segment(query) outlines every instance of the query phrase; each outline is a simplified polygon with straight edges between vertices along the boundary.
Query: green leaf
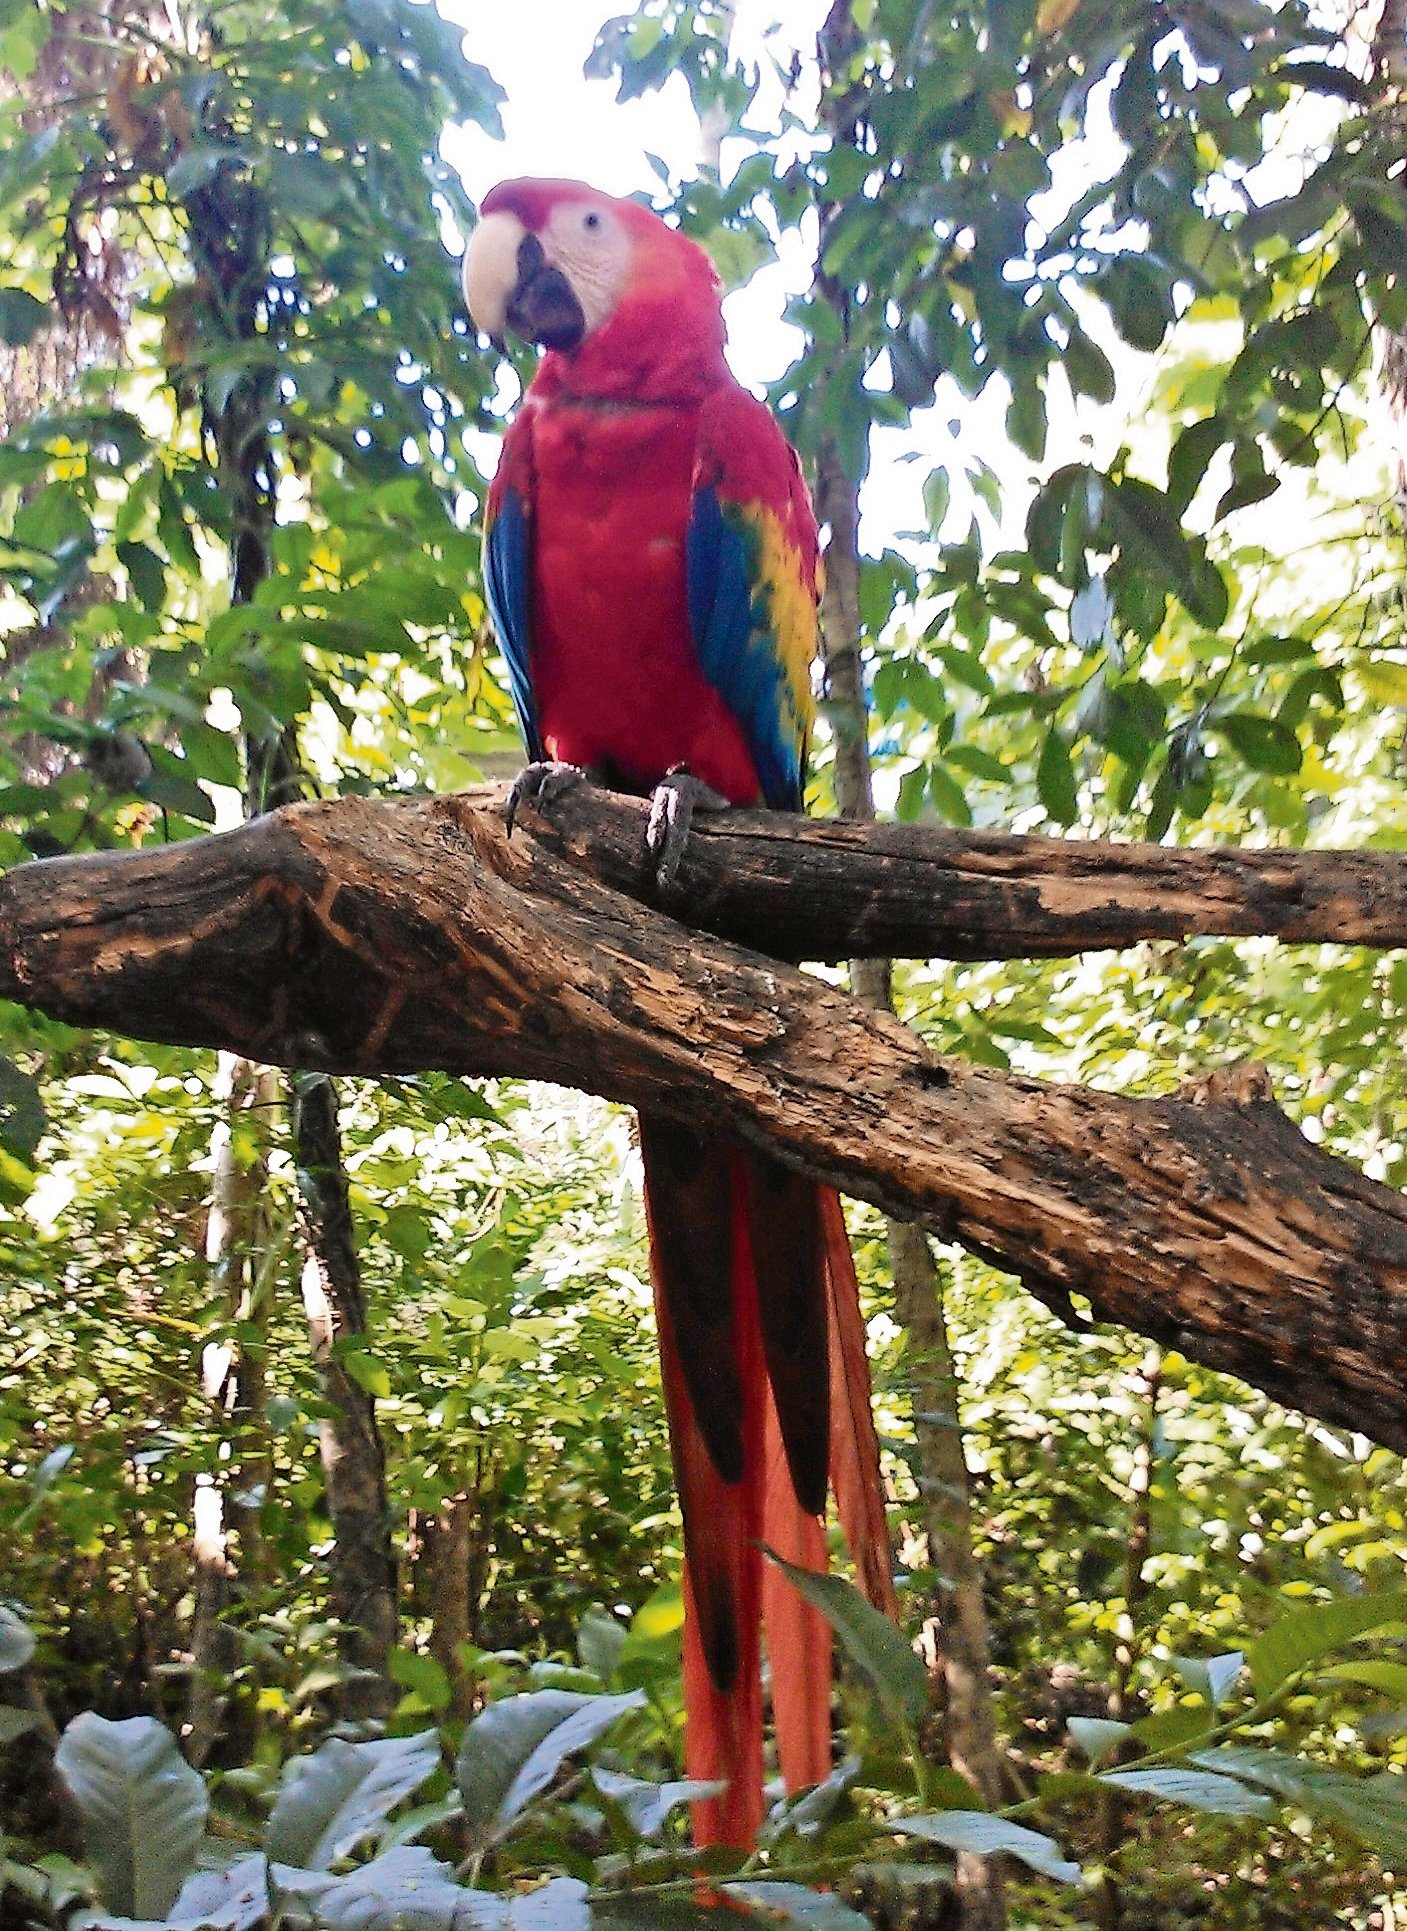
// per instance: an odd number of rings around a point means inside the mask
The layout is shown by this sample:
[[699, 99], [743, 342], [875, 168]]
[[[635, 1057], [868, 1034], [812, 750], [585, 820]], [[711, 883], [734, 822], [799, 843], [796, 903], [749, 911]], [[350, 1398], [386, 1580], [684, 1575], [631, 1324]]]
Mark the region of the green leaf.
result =
[[1354, 670], [1366, 693], [1376, 703], [1399, 708], [1407, 708], [1407, 663], [1387, 658], [1356, 660]]
[[768, 1921], [809, 1927], [809, 1931], [871, 1931], [870, 1921], [832, 1894], [819, 1892], [795, 1882], [751, 1881], [727, 1884], [725, 1896], [737, 1898], [765, 1913]]
[[1246, 1656], [1258, 1698], [1264, 1698], [1275, 1693], [1290, 1677], [1327, 1654], [1362, 1635], [1407, 1623], [1407, 1591], [1305, 1604], [1282, 1617], [1249, 1646]]
[[936, 536], [947, 514], [951, 498], [951, 486], [947, 468], [936, 467], [930, 471], [923, 487], [923, 500], [926, 524], [929, 532]]
[[0, 286], [0, 342], [9, 347], [24, 347], [31, 341], [45, 322], [50, 312], [47, 306], [26, 290], [13, 286]]
[[1200, 1694], [1211, 1708], [1217, 1708], [1245, 1669], [1245, 1658], [1242, 1652], [1236, 1650], [1209, 1659], [1175, 1658], [1174, 1663], [1179, 1675], [1189, 1688]]
[[1263, 1795], [1249, 1791], [1232, 1777], [1173, 1765], [1150, 1768], [1106, 1771], [1099, 1773], [1099, 1782], [1116, 1786], [1133, 1794], [1170, 1802], [1218, 1815], [1265, 1815], [1272, 1807]]
[[443, 1665], [433, 1656], [405, 1649], [392, 1651], [389, 1661], [389, 1672], [393, 1681], [413, 1693], [424, 1711], [443, 1711], [450, 1702], [451, 1693], [449, 1681]]
[[1176, 513], [1184, 514], [1205, 477], [1213, 457], [1229, 438], [1231, 431], [1218, 415], [1211, 415], [1188, 425], [1177, 438], [1169, 457], [1167, 495]]
[[977, 746], [959, 743], [950, 745], [945, 752], [946, 762], [957, 767], [972, 776], [995, 784], [1010, 785], [1013, 781], [1013, 772], [990, 753]]
[[1377, 1659], [1367, 1659], [1362, 1661], [1330, 1666], [1321, 1673], [1327, 1678], [1358, 1685], [1398, 1698], [1407, 1704], [1407, 1664]]
[[116, 547], [117, 557], [130, 578], [133, 590], [144, 608], [154, 612], [160, 610], [165, 600], [166, 582], [164, 561], [147, 545], [136, 541], [119, 543]]
[[267, 1861], [261, 1853], [252, 1853], [238, 1858], [229, 1865], [194, 1871], [183, 1886], [169, 1915], [168, 1931], [175, 1931], [175, 1927], [214, 1927], [214, 1931], [249, 1931], [269, 1915], [269, 1877]]
[[354, 1743], [332, 1737], [310, 1756], [295, 1759], [285, 1765], [281, 1789], [266, 1830], [265, 1846], [271, 1861], [323, 1871], [355, 1849], [382, 1826], [391, 1810], [420, 1787], [439, 1765], [439, 1742], [435, 1731], [425, 1730], [409, 1736]]
[[1072, 1716], [1067, 1719], [1067, 1729], [1091, 1766], [1096, 1767], [1126, 1738], [1132, 1734], [1130, 1724], [1118, 1720], [1090, 1717]]
[[228, 146], [207, 144], [189, 146], [179, 155], [166, 174], [166, 186], [169, 193], [178, 199], [184, 199], [208, 186], [221, 169], [240, 162], [240, 150]]
[[0, 1604], [0, 1675], [23, 1668], [32, 1658], [35, 1648], [35, 1639], [26, 1622], [12, 1610]]
[[315, 1914], [316, 1922], [333, 1931], [513, 1931], [512, 1907], [508, 1898], [458, 1885], [450, 1868], [421, 1846], [397, 1846], [358, 1868], [341, 1875], [275, 1864], [272, 1873], [274, 1889], [280, 1899], [292, 1899]]
[[1047, 429], [1045, 396], [1033, 376], [1016, 381], [1006, 415], [1007, 432], [1016, 448], [1035, 462], [1040, 462], [1044, 455]]
[[817, 1573], [790, 1563], [769, 1548], [764, 1551], [808, 1601], [829, 1623], [849, 1658], [872, 1686], [883, 1709], [893, 1721], [912, 1727], [920, 1722], [928, 1710], [930, 1697], [927, 1673], [923, 1663], [899, 1629], [848, 1582], [837, 1575]]
[[645, 1840], [653, 1840], [659, 1836], [670, 1814], [681, 1805], [721, 1794], [727, 1789], [727, 1782], [683, 1779], [655, 1782], [594, 1766], [592, 1777], [598, 1791], [622, 1812], [636, 1836]]
[[1276, 775], [1294, 775], [1301, 768], [1302, 750], [1295, 732], [1279, 721], [1249, 710], [1237, 710], [1215, 719], [1215, 727], [1225, 738], [1245, 764], [1254, 770]]
[[1343, 1827], [1398, 1869], [1407, 1861], [1407, 1780], [1390, 1773], [1364, 1778], [1287, 1753], [1244, 1746], [1225, 1746], [1199, 1753], [1192, 1760], [1250, 1783], [1319, 1819]]
[[7, 1056], [0, 1055], [0, 1147], [27, 1163], [31, 1161], [46, 1128], [47, 1118], [38, 1081]]
[[1160, 346], [1174, 314], [1168, 282], [1148, 263], [1133, 256], [1121, 255], [1111, 260], [1096, 286], [1109, 308], [1119, 334], [1133, 347], [1150, 353]]
[[537, 1795], [549, 1784], [567, 1755], [586, 1747], [628, 1712], [645, 1705], [641, 1690], [615, 1695], [597, 1695], [544, 1689], [495, 1701], [466, 1727], [454, 1770], [464, 1804], [465, 1826], [470, 1842], [484, 1847], [506, 1832]]
[[888, 1828], [899, 1834], [915, 1835], [953, 1850], [987, 1855], [1004, 1854], [1014, 1857], [1039, 1875], [1068, 1883], [1081, 1882], [1081, 1866], [1065, 1858], [1052, 1839], [1018, 1823], [985, 1812], [955, 1810], [890, 1821]]
[[163, 747], [153, 745], [149, 751], [158, 767], [135, 787], [142, 797], [197, 823], [212, 825], [215, 821], [214, 802], [198, 783], [172, 767], [176, 762]]
[[928, 766], [927, 785], [928, 796], [939, 816], [947, 823], [965, 827], [972, 825], [972, 813], [961, 784], [944, 766], [941, 760], [935, 760]]
[[153, 1717], [136, 1717], [114, 1722], [87, 1711], [69, 1723], [56, 1749], [55, 1762], [80, 1814], [86, 1857], [97, 1872], [105, 1904], [121, 1915], [147, 1919], [164, 1919], [190, 1873], [203, 1835], [208, 1804], [204, 1780], [181, 1756], [171, 1733]]
[[615, 1675], [628, 1634], [626, 1627], [615, 1617], [595, 1607], [585, 1612], [578, 1627], [577, 1640], [578, 1655], [583, 1667], [593, 1672], [604, 1682], [609, 1682]]
[[905, 771], [901, 777], [895, 804], [896, 815], [900, 822], [914, 822], [921, 816], [927, 795], [927, 765], [915, 764]]
[[1075, 396], [1085, 395], [1104, 405], [1114, 402], [1116, 392], [1116, 379], [1113, 367], [1105, 353], [1082, 328], [1077, 325], [1071, 329], [1070, 337], [1060, 359]]
[[1044, 740], [1037, 768], [1037, 790], [1050, 818], [1063, 825], [1073, 825], [1078, 815], [1078, 794], [1075, 772], [1068, 748], [1058, 728], [1052, 724]]

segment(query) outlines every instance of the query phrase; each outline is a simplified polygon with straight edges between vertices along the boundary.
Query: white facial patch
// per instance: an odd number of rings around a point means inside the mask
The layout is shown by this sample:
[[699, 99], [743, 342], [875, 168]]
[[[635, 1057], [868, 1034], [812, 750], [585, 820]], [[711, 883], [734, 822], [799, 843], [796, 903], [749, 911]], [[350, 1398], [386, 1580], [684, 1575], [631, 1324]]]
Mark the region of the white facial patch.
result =
[[462, 285], [465, 301], [476, 327], [490, 336], [503, 337], [508, 302], [518, 279], [517, 251], [528, 230], [516, 216], [503, 210], [484, 217], [471, 234], [462, 265]]
[[627, 230], [610, 205], [578, 200], [562, 202], [552, 213], [540, 237], [547, 260], [567, 278], [582, 309], [588, 336], [610, 318], [623, 292], [629, 271], [633, 243]]

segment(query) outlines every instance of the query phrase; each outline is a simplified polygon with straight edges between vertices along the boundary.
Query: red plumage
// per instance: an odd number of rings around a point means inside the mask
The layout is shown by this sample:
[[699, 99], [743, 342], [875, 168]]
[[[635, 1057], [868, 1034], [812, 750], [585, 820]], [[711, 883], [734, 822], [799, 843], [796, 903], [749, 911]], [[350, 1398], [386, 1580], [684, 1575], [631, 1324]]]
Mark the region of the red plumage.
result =
[[[565, 182], [512, 182], [492, 192], [465, 273], [475, 317], [496, 334], [506, 322], [551, 343], [506, 439], [489, 506], [488, 585], [530, 749], [643, 791], [681, 767], [735, 804], [799, 805], [807, 735], [818, 575], [816, 526], [795, 456], [766, 410], [727, 371], [718, 280], [705, 254], [646, 210]], [[830, 1643], [825, 1624], [759, 1550], [764, 1540], [795, 1564], [824, 1568], [823, 1506], [829, 1477], [867, 1594], [892, 1611], [894, 1599], [858, 1294], [838, 1199], [757, 1151], [728, 1146], [663, 1117], [640, 1121], [664, 1388], [686, 1543], [685, 1685], [689, 1774], [727, 1780], [725, 1794], [695, 1808], [698, 1841], [750, 1845], [763, 1812], [759, 1627], [765, 1619], [780, 1762], [789, 1789], [821, 1779], [830, 1766]]]

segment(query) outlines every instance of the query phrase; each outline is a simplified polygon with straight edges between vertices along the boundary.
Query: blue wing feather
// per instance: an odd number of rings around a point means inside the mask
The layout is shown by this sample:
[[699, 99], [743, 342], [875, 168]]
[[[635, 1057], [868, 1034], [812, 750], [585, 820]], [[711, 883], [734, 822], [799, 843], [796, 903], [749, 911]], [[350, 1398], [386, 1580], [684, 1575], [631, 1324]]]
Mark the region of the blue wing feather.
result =
[[712, 485], [695, 490], [686, 540], [687, 599], [693, 640], [701, 668], [741, 725], [766, 803], [774, 809], [801, 809], [804, 772], [797, 735], [785, 727], [789, 703], [786, 673], [778, 657], [757, 564], [756, 539], [741, 517], [727, 513]]
[[507, 665], [511, 695], [530, 758], [540, 760], [543, 755], [531, 685], [530, 650], [531, 637], [530, 554], [530, 524], [525, 503], [516, 489], [505, 490], [487, 534], [484, 555], [485, 586], [490, 615]]

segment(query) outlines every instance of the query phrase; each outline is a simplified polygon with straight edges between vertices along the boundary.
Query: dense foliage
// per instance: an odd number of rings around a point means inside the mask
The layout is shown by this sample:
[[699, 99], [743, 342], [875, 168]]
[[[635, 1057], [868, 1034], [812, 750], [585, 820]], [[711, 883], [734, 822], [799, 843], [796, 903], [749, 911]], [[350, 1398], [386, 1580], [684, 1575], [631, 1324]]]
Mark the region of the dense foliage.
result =
[[[629, 1127], [575, 1096], [426, 1078], [344, 1091], [341, 1122], [371, 1319], [344, 1364], [377, 1400], [404, 1613], [389, 1739], [324, 1742], [347, 1671], [326, 1612], [331, 1539], [317, 1444], [327, 1398], [305, 1344], [294, 1149], [281, 1107], [229, 1108], [229, 1072], [196, 1055], [80, 1035], [10, 1009], [0, 1016], [0, 1547], [0, 1735], [15, 1742], [6, 1909], [51, 1924], [92, 1894], [113, 1914], [249, 1927], [274, 1908], [389, 1925], [414, 1887], [423, 1924], [686, 1924], [696, 1919], [678, 1773], [678, 1565]], [[859, 478], [902, 457], [925, 461], [924, 523], [863, 557], [859, 606], [880, 793], [902, 817], [1159, 838], [1403, 845], [1407, 699], [1401, 533], [1373, 426], [1372, 330], [1404, 322], [1400, 116], [1313, 10], [1292, 0], [855, 2], [831, 14], [822, 82], [779, 39], [772, 76], [732, 57], [723, 5], [653, 0], [603, 27], [593, 64], [631, 96], [683, 73], [699, 111], [724, 127], [721, 174], [662, 181], [660, 196], [741, 280], [793, 229], [817, 254], [816, 282], [790, 309], [805, 345], [773, 397], [802, 452]], [[409, 0], [243, 0], [186, 17], [0, 4], [0, 326], [8, 397], [0, 457], [0, 857], [184, 838], [238, 819], [250, 747], [296, 727], [303, 764], [324, 791], [454, 787], [515, 751], [478, 579], [479, 431], [496, 427], [496, 372], [457, 310], [452, 254], [473, 215], [437, 147], [446, 118], [495, 127], [500, 93], [456, 28]], [[1407, 1860], [1407, 1535], [1398, 1458], [1295, 1417], [1133, 1337], [1062, 1329], [986, 1266], [944, 1253], [1013, 1802], [984, 1820], [920, 1722], [909, 1667], [840, 1599], [848, 1757], [823, 1795], [779, 1812], [750, 1908], [814, 1926], [941, 1920], [930, 1882], [952, 1848], [1006, 1848], [1022, 1859], [1013, 1922], [1150, 1925], [1386, 1924]], [[943, 1050], [1142, 1094], [1249, 1053], [1306, 1132], [1400, 1186], [1407, 965], [1352, 950], [1203, 941], [1069, 963], [905, 968], [902, 1010]], [[224, 1492], [236, 1563], [227, 1728], [201, 1781], [151, 1719], [185, 1723], [194, 1671], [196, 1488]], [[917, 1516], [913, 1437], [927, 1372], [889, 1316], [878, 1227], [856, 1219], [913, 1629], [933, 1579]], [[260, 1191], [242, 1294], [205, 1257], [220, 1136]], [[51, 1721], [88, 1831], [84, 1870], [32, 1781]], [[202, 1376], [223, 1348], [259, 1368], [233, 1411]], [[464, 1630], [442, 1602], [443, 1551], [456, 1522]], [[223, 1877], [189, 1875], [200, 1843], [242, 1853]], [[664, 1889], [600, 1903], [623, 1878]]]

